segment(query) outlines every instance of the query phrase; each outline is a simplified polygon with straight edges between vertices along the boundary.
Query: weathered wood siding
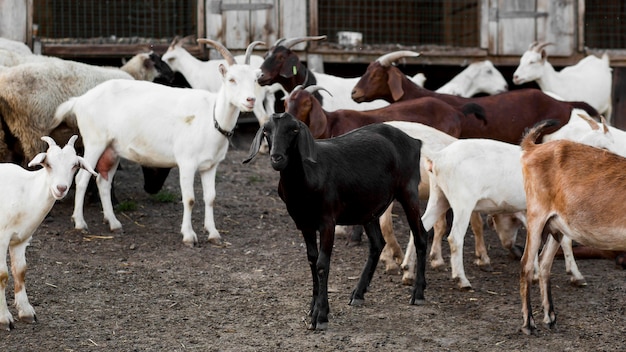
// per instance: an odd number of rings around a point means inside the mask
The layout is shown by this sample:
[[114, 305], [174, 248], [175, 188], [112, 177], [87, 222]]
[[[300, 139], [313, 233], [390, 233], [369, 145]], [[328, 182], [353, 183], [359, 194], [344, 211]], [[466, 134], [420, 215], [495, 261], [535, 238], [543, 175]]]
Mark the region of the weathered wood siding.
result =
[[[307, 18], [308, 6], [306, 0], [292, 0], [288, 1], [274, 0], [223, 0], [221, 5], [231, 8], [240, 6], [240, 9], [225, 10], [220, 13], [215, 13], [215, 5], [213, 0], [206, 0], [206, 35], [223, 43], [230, 49], [245, 49], [250, 42], [258, 40], [265, 42], [268, 46], [272, 44], [279, 38], [285, 36], [296, 36], [307, 35]], [[270, 4], [271, 8], [263, 8], [265, 4]], [[295, 49], [302, 49], [305, 45], [299, 45]], [[262, 9], [253, 9], [257, 5]]]
[[577, 0], [491, 0], [489, 10], [489, 52], [493, 55], [521, 55], [533, 41], [545, 41], [554, 43], [550, 50], [551, 56], [568, 56], [573, 54], [578, 44], [575, 36], [578, 25], [578, 17], [576, 11]]
[[29, 3], [32, 3], [32, 0], [0, 0], [0, 37], [20, 41], [25, 43], [29, 42], [28, 38], [29, 12], [28, 13]]

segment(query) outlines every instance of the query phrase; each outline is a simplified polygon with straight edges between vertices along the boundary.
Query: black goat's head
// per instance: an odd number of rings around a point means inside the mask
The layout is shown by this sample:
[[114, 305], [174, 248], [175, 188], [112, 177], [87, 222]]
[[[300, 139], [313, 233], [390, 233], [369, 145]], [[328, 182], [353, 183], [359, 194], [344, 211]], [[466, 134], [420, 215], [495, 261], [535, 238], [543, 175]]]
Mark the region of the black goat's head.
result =
[[292, 81], [297, 74], [299, 70], [306, 69], [300, 62], [298, 54], [290, 49], [296, 45], [303, 42], [312, 40], [316, 41], [325, 39], [327, 36], [305, 36], [307, 37], [285, 38], [278, 39], [267, 53], [265, 59], [260, 68], [262, 72], [261, 76], [258, 81], [260, 85], [270, 85], [274, 83], [281, 83], [289, 92], [297, 84], [293, 83], [288, 87], [286, 86], [288, 82]]
[[272, 167], [278, 171], [284, 170], [288, 165], [290, 156], [298, 156], [300, 160], [315, 163], [315, 141], [307, 126], [292, 115], [288, 113], [272, 114], [267, 124], [266, 122], [258, 131], [252, 142], [248, 158], [242, 162], [247, 163], [253, 159], [259, 151], [263, 138], [265, 138], [270, 149], [270, 158]]

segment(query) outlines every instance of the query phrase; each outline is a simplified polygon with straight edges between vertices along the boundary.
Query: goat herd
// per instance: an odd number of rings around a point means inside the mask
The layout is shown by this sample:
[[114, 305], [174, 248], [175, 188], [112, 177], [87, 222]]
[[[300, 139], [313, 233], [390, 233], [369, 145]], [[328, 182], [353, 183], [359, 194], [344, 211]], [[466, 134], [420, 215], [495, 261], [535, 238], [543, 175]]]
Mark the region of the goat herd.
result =
[[[410, 304], [425, 303], [428, 230], [435, 229], [429, 256], [432, 268], [444, 265], [440, 246], [446, 230], [446, 211], [453, 210], [453, 221], [449, 237], [452, 277], [464, 289], [472, 287], [463, 270], [463, 240], [469, 224], [476, 235], [477, 264], [487, 266], [491, 263], [483, 239], [483, 214], [489, 214], [503, 246], [521, 259], [520, 293], [522, 297], [523, 332], [530, 334], [537, 328], [530, 307], [530, 287], [535, 279], [540, 283], [545, 323], [554, 328], [556, 318], [549, 280], [553, 258], [561, 246], [573, 284], [586, 284], [576, 265], [571, 241], [603, 250], [626, 251], [626, 225], [618, 212], [625, 201], [626, 133], [609, 125], [611, 110], [611, 72], [608, 59], [590, 56], [558, 72], [547, 62], [546, 43], [533, 43], [523, 56], [512, 80], [517, 84], [536, 80], [541, 89], [508, 90], [506, 81], [489, 60], [473, 64], [435, 92], [423, 88], [424, 76], [407, 77], [394, 63], [406, 57], [417, 57], [419, 53], [404, 50], [383, 55], [370, 64], [362, 77], [346, 78], [310, 71], [290, 48], [297, 44], [326, 36], [279, 39], [262, 58], [251, 53], [261, 42], [252, 42], [244, 55], [235, 57], [221, 43], [207, 39], [197, 40], [218, 50], [224, 60], [199, 61], [185, 50], [177, 37], [164, 55], [139, 54], [120, 69], [95, 66], [33, 54], [22, 43], [0, 40], [0, 159], [0, 190], [3, 194], [0, 242], [0, 327], [11, 330], [14, 319], [7, 306], [5, 292], [8, 281], [7, 251], [10, 255], [18, 320], [33, 323], [36, 315], [25, 293], [26, 247], [55, 202], [67, 195], [77, 170], [73, 220], [76, 230], [88, 230], [83, 210], [85, 195], [91, 174], [95, 176], [105, 220], [112, 231], [122, 229], [111, 202], [112, 183], [121, 157], [143, 166], [146, 191], [158, 192], [169, 169], [178, 166], [183, 207], [181, 231], [184, 245], [193, 246], [199, 242], [190, 217], [195, 201], [193, 185], [196, 172], [200, 173], [204, 207], [204, 227], [210, 242], [222, 242], [213, 214], [216, 169], [226, 155], [240, 112], [254, 112], [260, 125], [244, 164], [261, 152], [268, 153], [272, 168], [280, 173], [278, 192], [305, 241], [313, 281], [309, 329], [321, 330], [328, 327], [328, 279], [332, 247], [338, 226], [355, 225], [353, 240], [359, 240], [363, 228], [370, 244], [369, 257], [351, 296], [350, 305], [360, 305], [380, 259], [389, 271], [403, 269], [403, 282], [414, 284]], [[392, 201], [402, 205], [412, 234], [404, 254], [392, 230]], [[193, 89], [171, 87], [154, 81], [180, 71]], [[528, 228], [524, 250], [514, 246], [517, 233], [523, 224]], [[275, 113], [275, 92], [285, 91], [284, 112]], [[419, 200], [427, 200], [426, 213], [420, 214]], [[62, 149], [56, 143], [68, 141]]]

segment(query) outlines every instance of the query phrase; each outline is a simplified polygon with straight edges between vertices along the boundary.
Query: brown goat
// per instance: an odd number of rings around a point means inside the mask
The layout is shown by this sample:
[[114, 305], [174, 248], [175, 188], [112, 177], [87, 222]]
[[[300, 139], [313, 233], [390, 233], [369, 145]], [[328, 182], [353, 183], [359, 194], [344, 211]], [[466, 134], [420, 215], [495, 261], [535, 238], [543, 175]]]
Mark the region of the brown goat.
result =
[[[462, 128], [469, 123], [462, 112], [439, 99], [433, 98], [416, 99], [386, 106], [382, 108], [363, 111], [344, 109], [333, 111], [325, 111], [317, 98], [313, 97], [316, 91], [325, 89], [318, 86], [310, 86], [304, 89], [298, 85], [285, 100], [285, 110], [307, 125], [316, 139], [329, 138], [339, 136], [362, 126], [389, 121], [401, 121], [418, 122], [432, 127], [457, 138], [462, 135]], [[477, 122], [479, 124], [483, 124], [482, 120]]]
[[[383, 99], [391, 103], [425, 97], [432, 97], [440, 99], [455, 107], [459, 108], [469, 103], [476, 103], [484, 109], [484, 117], [487, 123], [483, 125], [469, 126], [464, 132], [465, 138], [488, 138], [515, 144], [519, 144], [525, 129], [545, 119], [554, 119], [559, 121], [561, 127], [569, 121], [572, 109], [577, 108], [585, 110], [590, 116], [598, 116], [598, 112], [586, 102], [567, 102], [556, 100], [537, 89], [523, 89], [506, 92], [497, 95], [469, 98], [437, 93], [418, 86], [396, 67], [390, 63], [400, 58], [398, 53], [391, 53], [382, 56], [369, 65], [365, 73], [355, 86], [352, 92], [352, 99], [358, 102], [365, 102], [377, 99]], [[547, 135], [557, 130], [559, 126], [554, 126], [543, 132]]]
[[548, 236], [547, 241], [543, 248], [539, 266], [539, 276], [544, 314], [544, 321], [551, 329], [556, 325], [556, 318], [550, 284], [550, 270], [561, 239], [565, 235], [582, 244], [604, 250], [626, 250], [626, 219], [621, 215], [621, 210], [626, 201], [626, 173], [626, 159], [606, 150], [592, 147], [566, 140], [560, 140], [539, 144], [534, 143], [551, 122], [543, 122], [532, 128], [522, 141], [522, 155], [521, 159], [527, 205], [527, 233], [525, 249], [521, 262], [520, 289], [523, 319], [522, 331], [527, 334], [534, 332], [536, 327], [532, 313], [530, 295], [534, 266], [533, 261], [540, 249], [543, 236]]

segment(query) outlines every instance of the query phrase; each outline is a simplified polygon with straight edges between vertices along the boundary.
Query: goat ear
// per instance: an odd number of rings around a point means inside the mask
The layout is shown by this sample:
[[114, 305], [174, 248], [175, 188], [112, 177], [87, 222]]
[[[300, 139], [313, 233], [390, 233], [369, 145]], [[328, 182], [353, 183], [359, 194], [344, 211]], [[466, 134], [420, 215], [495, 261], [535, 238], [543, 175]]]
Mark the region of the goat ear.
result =
[[[251, 161], [257, 154], [260, 149], [261, 143], [264, 137], [264, 129], [262, 125], [257, 132], [251, 144], [249, 155], [242, 163], [245, 164]], [[269, 140], [268, 143], [269, 145]]]
[[310, 162], [311, 163], [316, 163], [315, 141], [312, 134], [308, 128], [304, 123], [300, 123], [300, 131], [298, 134], [298, 149], [300, 153], [301, 160]]
[[394, 101], [401, 99], [404, 93], [402, 86], [402, 74], [399, 70], [395, 69], [389, 69], [388, 72], [388, 84]]
[[220, 64], [218, 68], [219, 68], [219, 70], [220, 74], [224, 77], [226, 76], [227, 70], [226, 66], [224, 64]]
[[47, 154], [42, 152], [42, 153], [37, 154], [28, 164], [28, 167], [32, 167], [37, 166], [39, 165], [44, 166], [44, 161], [47, 155]]
[[89, 165], [83, 157], [78, 156], [78, 163], [81, 168], [87, 171], [94, 176], [98, 177], [98, 173], [96, 173], [94, 169]]
[[293, 55], [290, 55], [284, 63], [280, 72], [280, 76], [286, 78], [291, 78], [297, 74], [297, 69], [299, 60], [297, 56]]
[[[320, 104], [312, 104], [309, 102], [312, 106], [311, 105], [311, 110], [309, 114], [309, 128], [312, 135], [316, 138], [318, 138], [323, 135], [326, 130], [327, 124], [327, 118], [321, 108]], [[311, 96], [311, 99], [315, 99], [315, 98]]]

